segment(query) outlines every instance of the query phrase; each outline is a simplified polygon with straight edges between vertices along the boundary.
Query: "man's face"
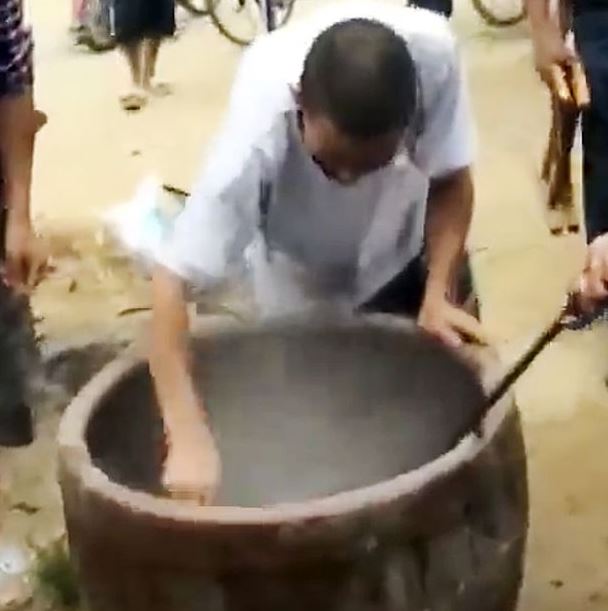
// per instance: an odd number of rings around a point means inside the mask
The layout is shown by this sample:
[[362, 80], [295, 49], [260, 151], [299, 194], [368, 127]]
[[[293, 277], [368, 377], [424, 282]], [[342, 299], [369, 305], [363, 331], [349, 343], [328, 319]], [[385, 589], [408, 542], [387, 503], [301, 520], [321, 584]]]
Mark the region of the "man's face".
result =
[[389, 164], [397, 153], [402, 137], [401, 131], [391, 132], [384, 135], [368, 139], [354, 139], [344, 134], [325, 116], [302, 110], [301, 119], [301, 129], [304, 146], [327, 177], [344, 185], [349, 185], [355, 182], [364, 175], [379, 169]]

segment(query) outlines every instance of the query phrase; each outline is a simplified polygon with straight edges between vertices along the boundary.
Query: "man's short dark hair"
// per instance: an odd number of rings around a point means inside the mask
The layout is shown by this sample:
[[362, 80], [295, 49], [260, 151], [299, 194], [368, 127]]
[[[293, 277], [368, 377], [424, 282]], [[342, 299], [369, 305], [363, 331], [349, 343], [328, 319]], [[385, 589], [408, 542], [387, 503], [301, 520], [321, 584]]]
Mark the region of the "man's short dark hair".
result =
[[366, 139], [382, 135], [397, 130], [405, 130], [413, 120], [416, 113], [417, 91], [416, 69], [406, 43], [395, 31], [377, 21], [365, 19], [354, 19], [338, 23], [323, 32], [314, 42], [306, 58], [300, 84], [302, 103], [307, 110], [325, 115], [345, 134], [354, 138]]

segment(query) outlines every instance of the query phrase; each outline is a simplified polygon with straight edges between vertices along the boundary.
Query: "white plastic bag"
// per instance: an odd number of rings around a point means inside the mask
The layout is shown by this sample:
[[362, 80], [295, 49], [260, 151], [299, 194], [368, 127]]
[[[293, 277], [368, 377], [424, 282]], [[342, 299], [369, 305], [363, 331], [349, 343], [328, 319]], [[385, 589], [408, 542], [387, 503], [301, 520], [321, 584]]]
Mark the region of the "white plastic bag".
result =
[[140, 183], [134, 196], [131, 200], [113, 207], [103, 214], [103, 224], [105, 232], [128, 256], [147, 270], [151, 269], [154, 265], [159, 247], [172, 227], [174, 221], [181, 210], [184, 202], [177, 196], [163, 188], [161, 183], [156, 177], [148, 177]]

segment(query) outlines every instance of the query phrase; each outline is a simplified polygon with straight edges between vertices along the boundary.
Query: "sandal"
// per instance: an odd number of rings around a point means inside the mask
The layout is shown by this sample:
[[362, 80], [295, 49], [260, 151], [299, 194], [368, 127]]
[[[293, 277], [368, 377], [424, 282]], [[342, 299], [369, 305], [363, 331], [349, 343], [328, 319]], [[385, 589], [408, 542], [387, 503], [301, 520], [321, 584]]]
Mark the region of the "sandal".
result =
[[136, 93], [132, 93], [124, 95], [120, 98], [120, 102], [122, 109], [128, 112], [135, 112], [141, 110], [145, 106], [147, 102], [147, 98], [144, 94]]

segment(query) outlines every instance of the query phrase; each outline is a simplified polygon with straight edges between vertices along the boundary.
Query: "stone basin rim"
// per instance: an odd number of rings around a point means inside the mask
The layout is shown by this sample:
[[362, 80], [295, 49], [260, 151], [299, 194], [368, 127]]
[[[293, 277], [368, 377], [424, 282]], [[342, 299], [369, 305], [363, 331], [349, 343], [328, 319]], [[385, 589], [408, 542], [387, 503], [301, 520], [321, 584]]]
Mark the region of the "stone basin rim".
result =
[[[155, 519], [168, 519], [182, 522], [231, 527], [240, 526], [264, 526], [273, 527], [358, 513], [370, 508], [413, 497], [428, 484], [447, 478], [464, 465], [473, 462], [492, 439], [510, 413], [516, 409], [512, 395], [508, 394], [488, 411], [482, 423], [480, 436], [471, 432], [450, 450], [418, 468], [371, 485], [330, 495], [297, 502], [255, 507], [208, 505], [194, 505], [129, 488], [110, 479], [107, 474], [94, 464], [86, 443], [86, 428], [104, 396], [132, 372], [146, 363], [140, 349], [126, 350], [126, 352], [100, 370], [81, 390], [70, 403], [61, 421], [58, 436], [59, 455], [61, 468], [79, 479], [82, 490], [106, 502], [113, 502], [129, 511]], [[237, 330], [255, 332], [259, 327], [227, 321], [215, 322], [210, 326], [200, 321], [195, 327], [195, 338], [210, 332], [217, 336]], [[411, 321], [397, 320], [393, 316], [367, 317], [363, 324], [404, 332], [416, 327]], [[269, 328], [280, 328], [280, 323]]]

